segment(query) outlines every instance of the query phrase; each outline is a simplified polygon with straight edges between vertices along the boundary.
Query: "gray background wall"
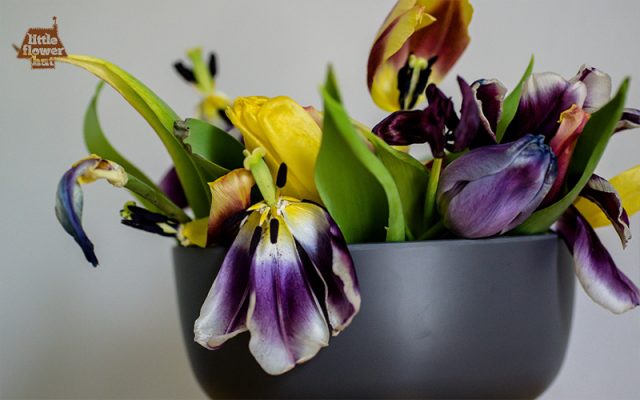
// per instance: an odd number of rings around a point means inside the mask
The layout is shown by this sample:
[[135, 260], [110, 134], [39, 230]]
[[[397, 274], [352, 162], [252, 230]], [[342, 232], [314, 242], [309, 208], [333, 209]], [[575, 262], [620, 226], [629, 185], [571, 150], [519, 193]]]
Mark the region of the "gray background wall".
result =
[[[85, 226], [95, 242], [102, 266], [91, 269], [74, 243], [57, 224], [52, 210], [56, 181], [69, 164], [86, 154], [81, 141], [82, 116], [97, 81], [92, 75], [64, 64], [50, 71], [31, 71], [25, 61], [15, 59], [10, 43], [19, 43], [28, 27], [50, 25], [52, 15], [59, 17], [60, 35], [69, 52], [99, 56], [114, 62], [143, 80], [183, 116], [192, 116], [197, 94], [177, 78], [169, 65], [193, 44], [218, 51], [220, 72], [219, 87], [231, 95], [289, 95], [304, 104], [319, 104], [317, 89], [328, 61], [334, 62], [348, 108], [353, 116], [372, 125], [384, 115], [369, 100], [364, 75], [369, 45], [393, 1], [212, 1], [208, 2], [110, 1], [102, 2], [1, 0], [0, 5], [0, 331], [0, 397], [103, 398], [200, 398], [204, 396], [192, 378], [179, 334], [170, 254], [171, 242], [120, 226], [117, 212], [128, 196], [101, 182], [86, 188]], [[581, 63], [588, 62], [612, 74], [616, 86], [625, 75], [633, 76], [628, 104], [640, 106], [640, 54], [638, 50], [640, 1], [540, 1], [476, 0], [471, 46], [442, 88], [448, 93], [458, 93], [453, 78], [457, 72], [467, 78], [497, 77], [512, 88], [532, 52], [537, 56], [536, 71], [552, 70], [572, 77]], [[618, 399], [637, 398], [640, 388], [640, 309], [617, 317], [597, 307], [579, 290], [569, 354], [561, 374], [543, 398]], [[116, 146], [157, 179], [170, 161], [148, 125], [109, 88], [99, 104], [103, 125]], [[614, 137], [599, 168], [600, 175], [611, 176], [640, 162], [638, 130]], [[640, 284], [640, 253], [637, 239], [623, 254], [611, 230], [603, 229], [600, 233], [627, 274]], [[639, 238], [638, 217], [632, 232]]]

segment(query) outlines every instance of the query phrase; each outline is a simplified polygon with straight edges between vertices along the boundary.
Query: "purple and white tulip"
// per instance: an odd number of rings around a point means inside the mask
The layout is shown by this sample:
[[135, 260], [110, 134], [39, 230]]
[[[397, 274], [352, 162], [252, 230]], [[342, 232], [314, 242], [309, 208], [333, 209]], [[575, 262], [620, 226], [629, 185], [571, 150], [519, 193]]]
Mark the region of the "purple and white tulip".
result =
[[[347, 327], [360, 308], [360, 296], [353, 262], [342, 234], [330, 215], [318, 205], [287, 197], [277, 196], [274, 203], [264, 201], [250, 207], [230, 248], [194, 325], [195, 341], [209, 349], [216, 349], [233, 336], [248, 330], [251, 336], [249, 346], [251, 353], [266, 372], [273, 375], [281, 374], [314, 357], [322, 347], [328, 346], [330, 335], [336, 335]], [[252, 166], [252, 172], [263, 194], [270, 190], [261, 178]], [[279, 187], [284, 186], [282, 166], [278, 175]], [[314, 282], [322, 282], [321, 287], [314, 287]], [[265, 163], [260, 159], [264, 170], [268, 171]], [[214, 222], [210, 227], [221, 225]], [[214, 219], [220, 216], [211, 214]]]
[[455, 160], [444, 169], [441, 176], [437, 194], [437, 203], [446, 227], [458, 236], [469, 238], [480, 238], [502, 234], [516, 227], [535, 211], [547, 194], [556, 178], [557, 170], [555, 157], [549, 146], [544, 143], [544, 136], [526, 135], [515, 142], [498, 145], [485, 146], [472, 150]]

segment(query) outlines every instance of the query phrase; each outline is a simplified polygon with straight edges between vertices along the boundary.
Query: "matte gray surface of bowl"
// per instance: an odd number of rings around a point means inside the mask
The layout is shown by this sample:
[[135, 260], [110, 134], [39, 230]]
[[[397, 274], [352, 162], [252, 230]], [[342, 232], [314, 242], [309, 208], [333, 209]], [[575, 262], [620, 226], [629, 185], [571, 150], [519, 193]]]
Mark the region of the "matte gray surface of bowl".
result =
[[175, 271], [182, 327], [191, 365], [200, 386], [212, 398], [535, 398], [549, 386], [559, 371], [565, 355], [572, 319], [575, 280], [571, 257], [563, 243], [554, 235], [486, 239], [350, 245], [350, 249], [355, 262], [362, 296], [362, 308], [351, 324], [313, 359], [280, 376], [270, 376], [262, 371], [248, 351], [248, 332], [233, 338], [217, 351], [206, 350], [193, 341], [193, 325], [225, 254], [222, 248], [201, 249], [176, 247], [174, 251]]

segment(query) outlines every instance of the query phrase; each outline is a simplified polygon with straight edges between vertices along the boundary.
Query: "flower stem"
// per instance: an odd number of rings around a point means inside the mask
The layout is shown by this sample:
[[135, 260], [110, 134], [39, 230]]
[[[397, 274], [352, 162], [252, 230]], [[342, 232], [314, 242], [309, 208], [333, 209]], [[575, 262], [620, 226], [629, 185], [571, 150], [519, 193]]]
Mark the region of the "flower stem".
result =
[[443, 232], [445, 231], [445, 227], [443, 221], [441, 220], [436, 223], [417, 239], [420, 240], [430, 240], [435, 238]]
[[433, 222], [434, 217], [436, 194], [437, 191], [442, 164], [443, 158], [434, 158], [432, 165], [428, 183], [426, 196], [425, 203], [425, 218], [424, 216], [425, 225], [428, 226]]
[[131, 175], [128, 175], [128, 179], [124, 187], [131, 191], [155, 206], [161, 213], [170, 218], [182, 223], [190, 221], [191, 219], [182, 209], [175, 204], [163, 193], [156, 189], [151, 187], [144, 182]]

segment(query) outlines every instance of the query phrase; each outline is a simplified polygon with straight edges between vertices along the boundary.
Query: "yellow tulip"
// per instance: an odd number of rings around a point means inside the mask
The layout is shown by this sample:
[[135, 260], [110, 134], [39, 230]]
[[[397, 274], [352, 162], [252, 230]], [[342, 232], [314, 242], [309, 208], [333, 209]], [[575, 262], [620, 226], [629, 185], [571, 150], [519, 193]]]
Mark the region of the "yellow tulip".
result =
[[[609, 180], [609, 183], [615, 188], [629, 217], [640, 210], [640, 165], [639, 165], [625, 171]], [[581, 197], [579, 197], [574, 204], [579, 211], [593, 228], [611, 225], [610, 221], [600, 209], [600, 208], [590, 201]]]
[[227, 115], [235, 127], [239, 129], [243, 136], [246, 148], [252, 151], [260, 146], [266, 150], [265, 160], [274, 178], [281, 163], [285, 163], [288, 168], [288, 174], [287, 185], [282, 191], [284, 195], [310, 200], [320, 203], [320, 198], [315, 185], [314, 178], [315, 165], [321, 142], [321, 128], [311, 115], [300, 105], [290, 98], [282, 96], [273, 98], [259, 97], [242, 97], [235, 99], [233, 106], [227, 109]]
[[390, 112], [402, 109], [410, 109], [424, 99], [423, 93], [428, 81], [437, 83], [444, 77], [464, 51], [470, 40], [468, 29], [474, 10], [468, 0], [399, 0], [384, 22], [377, 35], [370, 52], [367, 71], [367, 83], [373, 99], [378, 106]]

